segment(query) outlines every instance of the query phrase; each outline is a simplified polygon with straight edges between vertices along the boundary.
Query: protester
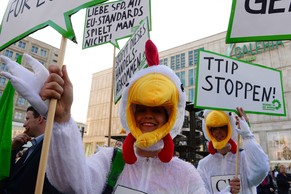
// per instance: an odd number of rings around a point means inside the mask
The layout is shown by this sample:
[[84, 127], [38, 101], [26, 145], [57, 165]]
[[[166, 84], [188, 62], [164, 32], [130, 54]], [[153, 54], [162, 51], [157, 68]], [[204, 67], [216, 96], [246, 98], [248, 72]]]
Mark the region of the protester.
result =
[[[198, 162], [198, 167], [197, 167], [209, 193], [238, 193], [238, 191], [243, 194], [251, 194], [256, 193], [256, 186], [261, 183], [266, 176], [269, 170], [268, 157], [263, 151], [259, 144], [257, 144], [253, 135], [247, 123], [248, 119], [242, 108], [237, 108], [239, 117], [233, 113], [215, 110], [205, 110], [204, 112], [202, 124], [204, 135], [209, 142], [208, 149], [210, 154]], [[239, 152], [238, 168], [236, 168], [237, 148], [237, 133], [239, 133], [243, 140], [244, 149]], [[238, 169], [238, 177], [236, 177], [236, 169]]]
[[[111, 163], [115, 164], [115, 154], [118, 149], [108, 148], [102, 148], [95, 154], [85, 159], [81, 140], [77, 126], [71, 116], [71, 106], [73, 99], [72, 85], [69, 79], [65, 65], [61, 70], [55, 66], [49, 66], [50, 74], [40, 93], [43, 100], [51, 98], [57, 99], [57, 105], [55, 115], [55, 119], [47, 168], [47, 174], [49, 179], [56, 188], [65, 193], [91, 194], [96, 193], [111, 193], [113, 188], [117, 190], [122, 188], [132, 192], [140, 193], [159, 194], [163, 193], [180, 194], [194, 193], [201, 194], [206, 193], [203, 181], [195, 167], [191, 164], [173, 156], [174, 152], [173, 138], [180, 132], [184, 120], [186, 97], [180, 80], [171, 69], [163, 65], [159, 65], [158, 53], [156, 48], [150, 40], [146, 45], [146, 54], [149, 67], [136, 72], [123, 92], [120, 107], [120, 116], [122, 125], [128, 134], [123, 144], [122, 155], [125, 163], [118, 174], [114, 174], [116, 184], [109, 184], [113, 181], [107, 179], [116, 168]], [[121, 164], [122, 160], [116, 163]], [[39, 104], [36, 99], [35, 104]], [[34, 92], [38, 94], [39, 90]]]
[[[11, 170], [9, 178], [2, 180], [2, 188], [1, 194], [30, 194], [34, 193], [36, 184], [37, 177], [42, 145], [43, 140], [43, 136], [45, 128], [45, 118], [40, 115], [31, 105], [27, 109], [26, 119], [23, 125], [25, 129], [24, 133], [20, 134], [13, 139], [12, 143], [11, 166]], [[45, 177], [43, 191], [44, 194], [54, 194], [60, 193], [51, 185], [46, 176]], [[36, 142], [22, 155], [20, 159], [16, 161], [16, 156], [22, 148], [28, 141]]]
[[279, 172], [276, 178], [277, 185], [278, 189], [278, 194], [288, 194], [291, 182], [291, 178], [289, 173], [289, 176], [286, 172], [286, 168], [284, 164], [281, 164], [279, 167]]
[[272, 175], [269, 173], [262, 182], [257, 188], [257, 194], [274, 194], [276, 189], [274, 185]]

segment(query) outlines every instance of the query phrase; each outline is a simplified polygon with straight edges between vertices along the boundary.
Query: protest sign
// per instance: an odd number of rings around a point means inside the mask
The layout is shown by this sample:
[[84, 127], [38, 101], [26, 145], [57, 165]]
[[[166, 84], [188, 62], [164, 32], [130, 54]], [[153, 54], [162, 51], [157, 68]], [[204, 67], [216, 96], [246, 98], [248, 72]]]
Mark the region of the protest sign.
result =
[[114, 98], [115, 104], [120, 99], [123, 89], [135, 72], [142, 68], [146, 65], [145, 60], [145, 44], [149, 37], [149, 33], [148, 20], [146, 19], [141, 22], [139, 27], [132, 36], [130, 40], [128, 40], [126, 44], [120, 51], [116, 57], [114, 68], [115, 68], [114, 81]]
[[281, 71], [264, 66], [236, 60], [229, 57], [218, 54], [208, 51], [201, 51], [199, 53], [199, 62], [197, 67], [196, 90], [194, 102], [194, 106], [199, 108], [233, 110], [237, 107], [243, 107], [247, 112], [259, 114], [265, 114], [282, 116], [286, 115]]
[[78, 11], [83, 8], [98, 4], [107, 1], [105, 0], [70, 0], [70, 2], [66, 1], [55, 1], [51, 0], [47, 1], [43, 0], [10, 0], [7, 7], [6, 11], [4, 15], [0, 29], [0, 51], [21, 39], [36, 31], [49, 25], [56, 30], [66, 38], [75, 41], [75, 34], [74, 34], [70, 19], [70, 16]]
[[[125, 0], [106, 4], [104, 4], [88, 8], [86, 12], [85, 28], [84, 33], [83, 44], [83, 48], [87, 48], [111, 42], [115, 47], [120, 48], [116, 40], [128, 37], [134, 33], [133, 28], [138, 26], [141, 21], [145, 18], [149, 17], [149, 25], [151, 21], [150, 12], [150, 0]], [[149, 30], [151, 29], [150, 25]]]
[[226, 43], [245, 42], [259, 41], [276, 40], [284, 40], [291, 39], [291, 27], [290, 22], [291, 6], [290, 1], [272, 1], [262, 1], [240, 0], [233, 0], [231, 13], [226, 39]]

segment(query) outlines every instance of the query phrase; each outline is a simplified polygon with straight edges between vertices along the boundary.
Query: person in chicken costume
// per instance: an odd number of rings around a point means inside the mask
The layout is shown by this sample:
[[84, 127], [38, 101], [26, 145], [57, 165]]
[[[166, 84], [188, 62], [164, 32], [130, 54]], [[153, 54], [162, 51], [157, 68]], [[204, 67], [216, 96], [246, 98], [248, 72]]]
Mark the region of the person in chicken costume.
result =
[[[237, 108], [238, 116], [233, 112], [229, 112], [217, 110], [205, 110], [203, 114], [202, 127], [205, 138], [208, 140], [208, 145], [209, 155], [199, 161], [197, 168], [204, 182], [209, 193], [218, 194], [240, 193], [241, 194], [256, 194], [256, 186], [260, 184], [269, 171], [268, 157], [256, 141], [248, 125], [248, 119], [242, 108]], [[237, 153], [237, 139], [239, 133], [243, 140], [244, 149], [242, 149]], [[236, 163], [237, 155], [239, 153], [238, 164]], [[238, 169], [238, 177], [236, 177], [236, 169]]]
[[[80, 136], [79, 130], [70, 113], [73, 97], [72, 85], [69, 79], [65, 66], [61, 69], [55, 66], [49, 66], [49, 76], [37, 83], [42, 85], [41, 89], [37, 87], [30, 88], [30, 93], [39, 94], [43, 100], [54, 98], [58, 100], [56, 110], [46, 172], [49, 180], [62, 193], [79, 194], [119, 193], [118, 191], [128, 189], [122, 193], [137, 193], [160, 194], [205, 194], [206, 190], [200, 175], [193, 165], [173, 156], [174, 152], [173, 139], [179, 132], [183, 124], [186, 99], [182, 84], [179, 79], [171, 69], [163, 65], [159, 65], [158, 51], [154, 45], [149, 39], [146, 44], [146, 56], [149, 67], [136, 72], [123, 92], [120, 107], [120, 116], [121, 122], [128, 135], [123, 145], [122, 154], [125, 163], [114, 186], [113, 191], [107, 189], [112, 170], [124, 162], [113, 160], [115, 153], [114, 148], [103, 147], [96, 153], [86, 158]], [[16, 89], [23, 86], [20, 70], [14, 70], [20, 68], [4, 57], [5, 62], [9, 64], [11, 72], [5, 75], [10, 78]], [[32, 99], [24, 89], [21, 95], [30, 101], [34, 107], [40, 107], [42, 113], [46, 114], [47, 108], [43, 110], [44, 102], [37, 97]], [[42, 79], [35, 75], [42, 71], [37, 70], [32, 76]], [[113, 163], [117, 165], [113, 168]]]

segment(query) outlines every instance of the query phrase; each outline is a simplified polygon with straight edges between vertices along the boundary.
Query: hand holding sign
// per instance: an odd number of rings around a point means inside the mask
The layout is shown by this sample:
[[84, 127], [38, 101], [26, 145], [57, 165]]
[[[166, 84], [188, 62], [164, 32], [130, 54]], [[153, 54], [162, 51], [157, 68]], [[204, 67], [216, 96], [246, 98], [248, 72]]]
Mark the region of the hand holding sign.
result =
[[45, 27], [49, 25], [59, 32], [65, 37], [74, 41], [75, 37], [73, 30], [70, 20], [70, 16], [75, 13], [79, 10], [83, 8], [101, 3], [107, 0], [79, 0], [61, 1], [51, 0], [47, 1], [43, 0], [10, 0], [3, 18], [0, 30], [0, 51], [17, 41], [27, 36], [37, 30]]

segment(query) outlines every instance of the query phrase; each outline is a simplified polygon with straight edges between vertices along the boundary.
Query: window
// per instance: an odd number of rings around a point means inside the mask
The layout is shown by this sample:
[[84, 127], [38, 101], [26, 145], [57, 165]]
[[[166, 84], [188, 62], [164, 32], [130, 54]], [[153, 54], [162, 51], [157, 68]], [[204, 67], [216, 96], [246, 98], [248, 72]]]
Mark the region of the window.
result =
[[193, 69], [189, 69], [188, 74], [188, 82], [189, 86], [193, 86], [194, 84], [194, 70]]
[[188, 101], [193, 102], [194, 102], [194, 88], [190, 88], [188, 91], [189, 93], [188, 97]]
[[163, 64], [166, 66], [168, 66], [168, 58], [165, 58]]
[[2, 63], [1, 66], [1, 71], [7, 71], [7, 67], [5, 63]]
[[185, 67], [185, 53], [182, 53], [181, 56], [181, 68], [184, 69]]
[[46, 57], [47, 53], [46, 49], [41, 48], [40, 53], [40, 54], [42, 57]]
[[22, 97], [20, 96], [17, 101], [17, 105], [20, 106], [25, 106], [26, 104], [26, 100]]
[[5, 86], [6, 80], [6, 78], [5, 77], [1, 77], [0, 81], [0, 85], [3, 86]]
[[180, 80], [180, 72], [176, 72], [176, 74], [179, 78]]
[[200, 50], [204, 50], [204, 48], [200, 48], [195, 50], [194, 51], [194, 64], [198, 64], [198, 60], [199, 52]]
[[38, 47], [34, 46], [32, 46], [31, 51], [32, 53], [36, 53], [37, 55], [38, 51]]
[[25, 117], [24, 119], [24, 114], [25, 113], [16, 111], [14, 115], [14, 119], [20, 121], [24, 121]]
[[184, 87], [186, 86], [185, 81], [185, 76], [186, 78], [185, 73], [185, 71], [182, 71], [181, 73], [181, 77], [180, 78], [182, 83]]
[[18, 57], [22, 55], [18, 53], [15, 54], [15, 59], [13, 60], [17, 61]]
[[21, 49], [25, 49], [26, 45], [26, 42], [22, 41], [19, 41], [18, 43], [18, 47], [23, 48]]
[[180, 55], [176, 55], [176, 68], [177, 70], [180, 69]]
[[13, 51], [7, 50], [5, 50], [5, 54], [3, 54], [7, 57], [12, 58], [13, 54]]
[[188, 52], [188, 60], [189, 66], [193, 66], [194, 65], [193, 56], [193, 51], [192, 50]]
[[276, 160], [274, 161], [283, 160], [291, 160], [291, 130], [287, 130], [289, 131], [283, 131], [267, 132], [267, 137], [268, 155], [270, 160]]
[[175, 57], [173, 56], [171, 56], [171, 69], [175, 70]]

